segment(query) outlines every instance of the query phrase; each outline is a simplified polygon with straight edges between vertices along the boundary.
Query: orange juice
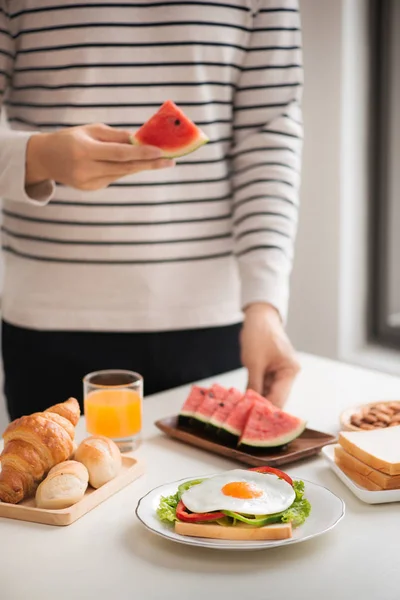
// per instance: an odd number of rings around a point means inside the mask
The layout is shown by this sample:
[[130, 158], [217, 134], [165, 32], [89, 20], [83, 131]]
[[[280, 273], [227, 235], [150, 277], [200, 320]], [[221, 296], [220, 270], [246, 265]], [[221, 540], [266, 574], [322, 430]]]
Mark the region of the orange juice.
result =
[[89, 433], [93, 435], [102, 435], [114, 439], [119, 439], [128, 438], [135, 435], [140, 432], [142, 424], [142, 402], [140, 394], [136, 391], [124, 388], [111, 388], [92, 391], [86, 395], [85, 402], [85, 410], [86, 428]]

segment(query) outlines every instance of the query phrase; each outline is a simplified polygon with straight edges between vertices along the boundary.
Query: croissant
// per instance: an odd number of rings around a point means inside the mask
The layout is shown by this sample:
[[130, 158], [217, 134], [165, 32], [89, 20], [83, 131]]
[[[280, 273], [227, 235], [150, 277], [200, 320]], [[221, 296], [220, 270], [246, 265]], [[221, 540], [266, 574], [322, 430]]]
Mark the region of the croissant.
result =
[[65, 402], [58, 404], [42, 412], [38, 412], [28, 416], [24, 416], [10, 423], [3, 434], [4, 444], [4, 449], [0, 457], [1, 470], [0, 475], [0, 500], [7, 503], [16, 504], [34, 494], [38, 485], [45, 477], [52, 467], [70, 458], [74, 451], [75, 426], [78, 422], [80, 414], [80, 408], [77, 399], [71, 398]]

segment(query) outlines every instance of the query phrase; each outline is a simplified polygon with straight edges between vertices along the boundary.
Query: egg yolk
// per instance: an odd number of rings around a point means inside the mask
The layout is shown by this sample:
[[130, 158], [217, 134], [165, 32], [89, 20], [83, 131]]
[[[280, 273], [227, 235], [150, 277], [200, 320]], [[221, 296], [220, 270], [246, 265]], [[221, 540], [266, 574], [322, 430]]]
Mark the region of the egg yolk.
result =
[[222, 492], [224, 495], [229, 496], [236, 498], [245, 499], [257, 498], [263, 495], [263, 492], [254, 485], [246, 482], [231, 482], [222, 487]]

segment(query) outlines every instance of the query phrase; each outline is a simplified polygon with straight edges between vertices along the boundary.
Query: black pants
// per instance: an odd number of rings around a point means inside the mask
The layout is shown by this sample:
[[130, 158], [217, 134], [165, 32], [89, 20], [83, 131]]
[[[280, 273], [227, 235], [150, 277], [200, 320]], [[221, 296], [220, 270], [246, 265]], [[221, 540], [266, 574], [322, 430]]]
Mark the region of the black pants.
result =
[[240, 325], [212, 328], [154, 333], [119, 333], [40, 331], [21, 328], [2, 322], [2, 345], [4, 376], [4, 390], [10, 419], [44, 409], [55, 403], [61, 402], [72, 396], [76, 397], [82, 406], [82, 379], [85, 374], [97, 370], [114, 368], [133, 370], [143, 375], [146, 395], [158, 392], [222, 373], [240, 367], [239, 335]]

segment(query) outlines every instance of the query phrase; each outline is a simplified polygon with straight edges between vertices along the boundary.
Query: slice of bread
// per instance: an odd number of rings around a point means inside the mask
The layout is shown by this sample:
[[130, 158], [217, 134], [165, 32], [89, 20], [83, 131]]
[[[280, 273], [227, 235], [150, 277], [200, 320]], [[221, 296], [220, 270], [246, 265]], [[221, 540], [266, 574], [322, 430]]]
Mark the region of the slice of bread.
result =
[[337, 445], [334, 450], [335, 461], [341, 469], [345, 468], [366, 478], [372, 483], [378, 486], [382, 490], [387, 490], [400, 489], [400, 475], [389, 476], [367, 465], [344, 450], [341, 446]]
[[400, 425], [388, 428], [365, 431], [349, 432], [341, 432], [339, 435], [339, 443], [349, 454], [358, 459], [365, 464], [379, 471], [388, 475], [400, 475]]
[[216, 524], [199, 524], [195, 523], [175, 522], [175, 532], [181, 535], [187, 536], [216, 539], [225, 540], [246, 540], [250, 541], [261, 540], [280, 540], [287, 539], [292, 537], [292, 527], [290, 523], [286, 523], [270, 525], [260, 528], [248, 526], [244, 524], [238, 524], [233, 527], [223, 526]]
[[359, 473], [350, 469], [345, 465], [341, 464], [342, 461], [334, 459], [337, 465], [354, 483], [363, 488], [369, 491], [383, 491], [378, 485]]

